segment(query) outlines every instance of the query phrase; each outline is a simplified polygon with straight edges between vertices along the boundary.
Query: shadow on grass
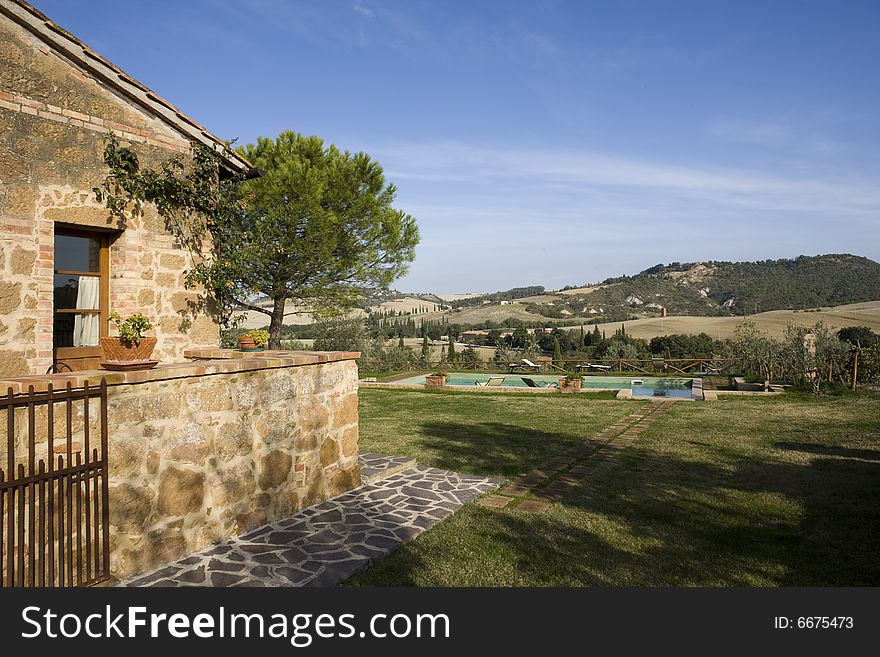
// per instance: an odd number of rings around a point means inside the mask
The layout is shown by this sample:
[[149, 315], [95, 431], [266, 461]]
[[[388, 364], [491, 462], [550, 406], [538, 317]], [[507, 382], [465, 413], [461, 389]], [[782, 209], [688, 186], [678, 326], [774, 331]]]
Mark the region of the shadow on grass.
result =
[[450, 423], [446, 422], [425, 422], [420, 425], [418, 432], [414, 432], [412, 442], [430, 454], [430, 462], [423, 456], [418, 457], [420, 464], [461, 472], [490, 476], [512, 477], [523, 473], [547, 461], [575, 444], [584, 440], [583, 436], [554, 431], [542, 431], [500, 422]]
[[775, 442], [772, 446], [778, 449], [803, 452], [813, 454], [821, 454], [849, 458], [854, 458], [867, 460], [880, 461], [880, 450], [846, 448], [829, 445], [812, 443], [792, 442]]
[[[600, 467], [559, 506], [541, 515], [469, 507], [374, 566], [356, 579], [354, 584], [520, 586], [563, 585], [856, 586], [880, 583], [880, 464], [842, 453], [804, 463], [729, 457], [718, 463], [700, 462], [633, 446]], [[486, 443], [515, 429], [489, 423], [480, 429]], [[509, 446], [477, 456], [483, 468], [507, 456]], [[466, 449], [450, 456], [450, 468], [461, 459], [474, 457]]]

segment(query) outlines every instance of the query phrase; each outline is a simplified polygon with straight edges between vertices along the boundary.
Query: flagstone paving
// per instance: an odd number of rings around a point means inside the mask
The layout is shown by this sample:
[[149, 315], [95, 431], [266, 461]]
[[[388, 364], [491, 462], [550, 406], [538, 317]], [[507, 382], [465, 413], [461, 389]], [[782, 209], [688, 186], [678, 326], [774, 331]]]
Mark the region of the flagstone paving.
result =
[[266, 525], [241, 536], [172, 563], [152, 573], [123, 582], [123, 586], [238, 586], [261, 587], [298, 586], [331, 586], [352, 575], [373, 560], [380, 558], [456, 511], [465, 504], [498, 487], [502, 480], [463, 474], [427, 467], [412, 467], [304, 510], [286, 519]]
[[364, 452], [359, 454], [358, 460], [361, 468], [361, 475], [363, 484], [373, 483], [379, 480], [396, 473], [416, 466], [416, 459], [406, 456], [392, 456], [381, 454], [368, 452]]

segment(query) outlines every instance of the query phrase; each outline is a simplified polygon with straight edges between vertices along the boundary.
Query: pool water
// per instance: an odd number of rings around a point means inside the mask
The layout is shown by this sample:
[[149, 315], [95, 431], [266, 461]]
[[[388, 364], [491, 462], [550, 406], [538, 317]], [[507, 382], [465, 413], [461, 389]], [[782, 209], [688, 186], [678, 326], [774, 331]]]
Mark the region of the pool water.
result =
[[[582, 389], [601, 389], [610, 390], [631, 389], [634, 396], [692, 397], [691, 387], [692, 379], [676, 378], [647, 378], [592, 376], [583, 376], [582, 381]], [[497, 375], [464, 373], [447, 373], [446, 384], [456, 386], [468, 386], [483, 385], [491, 378], [502, 378], [501, 387], [528, 388], [522, 377], [530, 378], [541, 387], [554, 383], [558, 384], [560, 375], [516, 374]], [[397, 381], [394, 383], [408, 385], [425, 385], [425, 374]]]
[[654, 381], [645, 381], [641, 384], [633, 383], [629, 386], [634, 397], [675, 397], [688, 398], [692, 397], [693, 393], [691, 386], [691, 380], [677, 380], [667, 381], [658, 380]]
[[[485, 384], [491, 378], [503, 378], [502, 387], [529, 387], [522, 379], [523, 376], [531, 379], [537, 384], [542, 387], [550, 383], [558, 383], [560, 378], [558, 375], [519, 374], [497, 375], [462, 373], [446, 373], [446, 384], [458, 386], [472, 386]], [[395, 381], [396, 384], [425, 385], [425, 374], [401, 380]]]

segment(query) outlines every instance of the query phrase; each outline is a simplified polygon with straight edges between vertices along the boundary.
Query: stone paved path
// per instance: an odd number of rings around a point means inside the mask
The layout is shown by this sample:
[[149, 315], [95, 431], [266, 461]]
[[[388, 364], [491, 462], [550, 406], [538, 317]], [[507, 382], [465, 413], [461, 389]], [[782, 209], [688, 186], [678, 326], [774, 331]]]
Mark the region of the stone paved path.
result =
[[396, 473], [416, 466], [416, 460], [410, 457], [404, 456], [391, 456], [382, 454], [367, 452], [363, 452], [359, 454], [358, 460], [361, 467], [361, 475], [363, 484], [372, 483]]
[[413, 467], [306, 509], [289, 518], [262, 527], [204, 551], [176, 561], [157, 571], [122, 583], [127, 586], [331, 586], [352, 575], [370, 562], [385, 555], [459, 509], [466, 503], [497, 487], [502, 480], [460, 474], [433, 468]]
[[675, 402], [669, 401], [650, 403], [605, 429], [595, 438], [573, 447], [534, 470], [514, 480], [495, 494], [483, 496], [477, 504], [491, 508], [507, 508], [526, 513], [540, 513], [550, 508], [554, 502], [560, 501], [585, 479], [598, 463], [612, 458], [634, 440]]

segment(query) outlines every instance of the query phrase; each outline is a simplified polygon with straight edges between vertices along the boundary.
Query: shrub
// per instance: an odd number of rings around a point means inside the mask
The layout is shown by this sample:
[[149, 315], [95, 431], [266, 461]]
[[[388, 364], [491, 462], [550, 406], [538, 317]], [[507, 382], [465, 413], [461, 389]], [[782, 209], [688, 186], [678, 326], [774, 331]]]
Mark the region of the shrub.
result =
[[262, 329], [252, 329], [247, 331], [244, 335], [253, 339], [256, 346], [261, 347], [265, 346], [269, 340], [269, 331]]
[[118, 312], [112, 311], [108, 316], [116, 325], [119, 337], [123, 344], [138, 346], [145, 333], [153, 328], [153, 326], [147, 317], [139, 313], [133, 314], [127, 318], [123, 319]]

